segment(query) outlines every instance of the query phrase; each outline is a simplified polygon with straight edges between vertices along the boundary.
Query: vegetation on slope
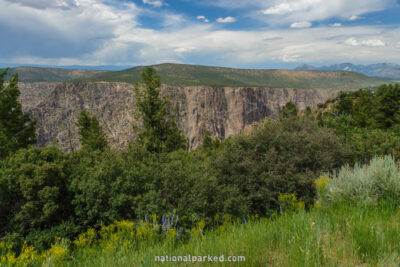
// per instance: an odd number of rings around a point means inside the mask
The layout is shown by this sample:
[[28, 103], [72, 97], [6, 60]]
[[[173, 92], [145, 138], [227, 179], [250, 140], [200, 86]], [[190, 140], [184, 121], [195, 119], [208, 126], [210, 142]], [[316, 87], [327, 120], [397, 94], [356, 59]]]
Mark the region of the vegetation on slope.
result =
[[13, 73], [18, 73], [21, 82], [63, 82], [72, 81], [78, 79], [86, 79], [96, 74], [103, 73], [105, 71], [95, 70], [74, 70], [70, 69], [50, 68], [28, 67], [19, 67], [10, 69], [10, 75], [15, 74]]
[[[312, 71], [278, 70], [258, 70], [238, 69], [192, 65], [174, 64], [163, 64], [159, 65], [155, 65], [154, 69], [159, 73], [164, 84], [175, 86], [214, 86], [223, 87], [227, 86], [238, 87], [259, 87], [282, 88], [294, 88], [305, 89], [314, 88], [347, 90], [376, 87], [385, 82], [376, 78], [371, 78], [355, 72], [337, 71]], [[71, 69], [48, 68], [21, 67], [10, 70], [11, 74], [18, 72], [20, 77], [20, 82], [56, 82], [79, 81], [87, 81], [126, 82], [133, 83], [141, 81], [141, 74], [145, 67], [137, 67], [120, 71], [69, 70]]]
[[391, 85], [381, 85], [378, 90], [360, 90], [353, 92], [343, 92], [336, 97], [318, 106], [315, 112], [319, 125], [333, 129], [345, 142], [351, 146], [353, 151], [358, 153], [358, 157], [361, 162], [366, 162], [375, 155], [382, 155], [391, 154], [398, 159], [400, 158], [400, 88], [399, 84]]
[[[329, 88], [345, 90], [379, 86], [383, 81], [365, 76], [361, 74], [342, 71], [326, 72], [328, 71], [311, 71], [271, 70], [252, 70], [202, 66], [192, 65], [170, 64], [161, 64], [153, 67], [160, 75], [163, 83], [173, 86], [211, 86], [254, 87], [287, 88], [298, 88], [303, 89], [314, 88], [331, 89]], [[134, 68], [120, 71], [100, 73], [91, 77], [86, 80], [93, 81], [126, 82], [134, 83], [140, 81], [140, 76], [144, 67], [136, 67]]]

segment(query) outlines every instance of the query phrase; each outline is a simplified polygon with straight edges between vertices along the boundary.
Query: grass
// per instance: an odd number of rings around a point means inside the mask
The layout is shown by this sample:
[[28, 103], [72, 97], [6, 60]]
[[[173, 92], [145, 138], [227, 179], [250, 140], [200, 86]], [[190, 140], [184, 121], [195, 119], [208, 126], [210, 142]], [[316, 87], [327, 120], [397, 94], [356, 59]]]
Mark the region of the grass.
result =
[[[158, 266], [162, 263], [155, 262], [155, 255], [183, 256], [187, 255], [240, 256], [245, 256], [247, 261], [239, 263], [215, 263], [216, 266], [397, 266], [400, 261], [400, 209], [386, 202], [381, 202], [375, 205], [358, 205], [347, 203], [338, 203], [327, 208], [315, 208], [310, 211], [287, 212], [269, 219], [260, 219], [251, 221], [247, 224], [226, 224], [223, 228], [212, 230], [203, 235], [199, 235], [186, 242], [176, 242], [170, 238], [159, 242], [148, 242], [144, 241], [135, 245], [125, 242], [121, 242], [123, 236], [111, 238], [101, 241], [94, 245], [88, 245], [77, 248], [60, 257], [53, 257], [48, 254], [45, 261], [52, 266]], [[186, 266], [188, 263], [164, 262], [162, 266]], [[208, 262], [196, 262], [193, 266], [209, 266]], [[36, 265], [42, 265], [43, 260]]]

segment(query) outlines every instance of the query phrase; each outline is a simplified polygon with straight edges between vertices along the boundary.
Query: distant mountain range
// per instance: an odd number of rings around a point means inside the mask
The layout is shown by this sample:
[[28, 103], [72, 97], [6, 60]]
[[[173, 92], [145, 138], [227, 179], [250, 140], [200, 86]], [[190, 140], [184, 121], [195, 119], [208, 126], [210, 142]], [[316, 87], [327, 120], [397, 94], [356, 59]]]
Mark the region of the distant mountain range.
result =
[[383, 63], [367, 65], [355, 65], [351, 63], [343, 63], [341, 64], [336, 64], [328, 65], [320, 67], [315, 67], [311, 65], [303, 64], [294, 69], [297, 70], [309, 70], [332, 71], [345, 71], [358, 72], [371, 77], [377, 77], [391, 79], [400, 79], [400, 65], [388, 63]]

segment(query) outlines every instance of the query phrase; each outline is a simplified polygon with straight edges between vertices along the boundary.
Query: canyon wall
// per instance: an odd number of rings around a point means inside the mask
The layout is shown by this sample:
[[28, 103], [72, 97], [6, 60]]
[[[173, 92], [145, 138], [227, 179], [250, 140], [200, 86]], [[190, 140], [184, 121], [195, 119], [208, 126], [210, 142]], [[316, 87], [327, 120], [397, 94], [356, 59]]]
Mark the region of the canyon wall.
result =
[[[113, 148], [121, 149], [127, 146], [135, 137], [132, 127], [134, 120], [133, 116], [136, 112], [134, 86], [128, 83], [115, 83], [101, 82], [85, 83], [19, 83], [21, 95], [20, 99], [24, 109], [37, 119], [38, 145], [44, 146], [56, 141], [63, 150], [70, 151], [79, 147], [79, 140], [75, 123], [81, 110], [86, 110], [93, 114], [96, 114]], [[172, 105], [177, 107], [177, 119], [188, 141], [190, 148], [196, 148], [201, 144], [202, 136], [205, 130], [210, 131], [212, 135], [218, 136], [221, 140], [231, 135], [237, 134], [250, 124], [268, 117], [277, 118], [280, 110], [288, 101], [292, 101], [302, 110], [308, 106], [312, 107], [324, 101], [337, 90], [331, 89], [262, 88], [238, 87], [219, 87], [197, 86], [186, 87], [168, 86], [163, 85], [161, 89], [162, 96], [171, 96]]]

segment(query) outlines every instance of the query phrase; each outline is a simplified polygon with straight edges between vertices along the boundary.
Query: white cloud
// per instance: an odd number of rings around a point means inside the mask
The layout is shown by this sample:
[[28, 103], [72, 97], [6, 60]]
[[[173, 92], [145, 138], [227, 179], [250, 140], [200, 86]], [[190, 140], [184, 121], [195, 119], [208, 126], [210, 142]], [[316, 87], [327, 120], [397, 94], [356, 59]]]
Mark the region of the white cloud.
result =
[[197, 19], [207, 23], [209, 22], [209, 18], [208, 20], [205, 16], [202, 15], [200, 15], [196, 17]]
[[40, 9], [46, 9], [57, 8], [66, 9], [80, 6], [80, 2], [77, 0], [34, 0], [36, 1], [28, 0], [6, 0], [6, 1], [23, 6], [35, 8]]
[[166, 4], [164, 2], [163, 0], [142, 0], [143, 2], [143, 3], [151, 5], [155, 7], [160, 7]]
[[284, 62], [299, 62], [303, 57], [300, 55], [285, 55], [287, 54], [283, 55], [282, 60]]
[[346, 45], [353, 46], [357, 46], [376, 47], [381, 47], [386, 45], [382, 40], [378, 39], [373, 39], [357, 40], [356, 38], [352, 37], [342, 42]]
[[368, 40], [363, 40], [361, 43], [362, 45], [372, 47], [381, 47], [386, 45], [382, 40], [376, 39], [366, 39]]
[[232, 23], [236, 21], [237, 20], [233, 17], [227, 16], [229, 17], [223, 18], [218, 18], [216, 21], [220, 23]]
[[400, 43], [399, 41], [396, 45], [397, 46], [395, 47], [400, 49]]
[[349, 17], [349, 20], [352, 21], [358, 20], [361, 18], [359, 16], [353, 15]]
[[304, 21], [305, 22], [296, 22], [291, 24], [290, 27], [291, 28], [310, 28], [312, 25], [312, 23]]
[[299, 21], [312, 21], [323, 20], [333, 18], [349, 18], [358, 19], [360, 15], [376, 11], [379, 11], [395, 4], [396, 0], [354, 0], [350, 1], [346, 0], [337, 0], [333, 1], [319, 0], [278, 0], [274, 1], [265, 1], [264, 4], [260, 4], [261, 14], [264, 14], [266, 20], [271, 23], [283, 23]]
[[345, 46], [346, 45], [353, 46], [359, 46], [360, 44], [358, 40], [352, 37], [353, 38], [350, 38], [344, 41]]
[[340, 23], [334, 23], [329, 25], [332, 27], [342, 27], [342, 24]]

